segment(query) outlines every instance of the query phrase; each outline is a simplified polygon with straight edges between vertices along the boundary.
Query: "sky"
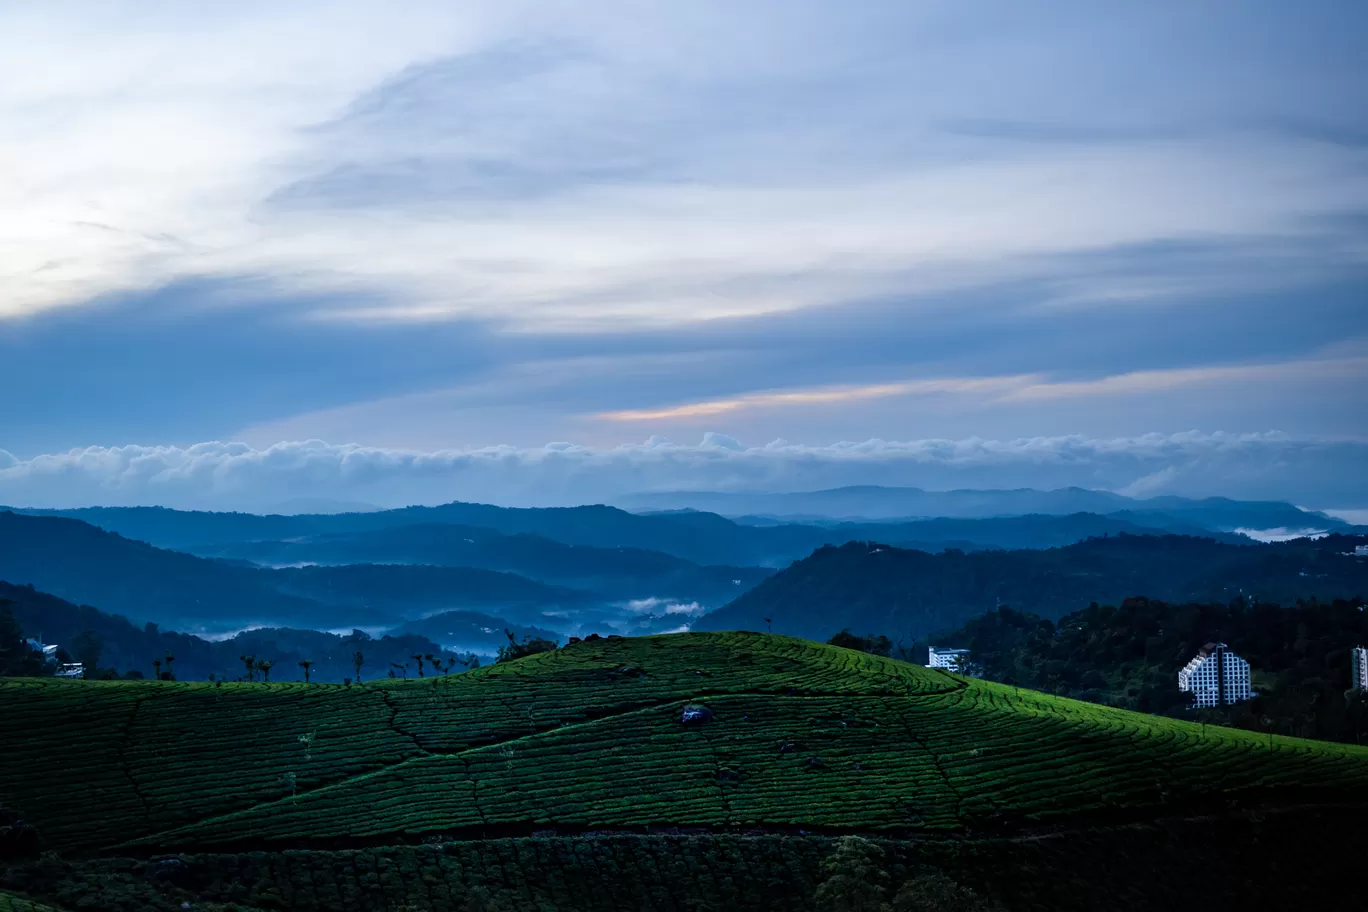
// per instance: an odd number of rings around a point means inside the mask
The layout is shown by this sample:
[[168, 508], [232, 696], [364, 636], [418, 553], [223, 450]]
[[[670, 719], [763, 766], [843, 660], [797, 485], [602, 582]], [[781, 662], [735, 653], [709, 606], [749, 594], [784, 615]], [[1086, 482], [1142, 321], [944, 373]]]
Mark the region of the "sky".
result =
[[647, 490], [906, 484], [931, 488], [1083, 485], [1133, 493], [1290, 499], [1320, 508], [1368, 508], [1368, 72], [1368, 5], [1352, 2], [845, 2], [327, 2], [52, 2], [0, 6], [0, 503], [147, 503], [261, 510], [298, 496], [372, 502], [586, 502]]

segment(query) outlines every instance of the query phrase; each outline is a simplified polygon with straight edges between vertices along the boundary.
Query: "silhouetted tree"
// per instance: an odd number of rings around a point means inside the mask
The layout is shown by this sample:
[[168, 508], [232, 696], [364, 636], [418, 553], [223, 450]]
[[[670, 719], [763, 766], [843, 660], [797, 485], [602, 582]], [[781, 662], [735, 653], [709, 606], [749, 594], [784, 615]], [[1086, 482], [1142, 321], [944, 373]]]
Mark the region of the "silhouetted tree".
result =
[[305, 659], [297, 663], [303, 670], [305, 683], [309, 683], [311, 667], [314, 663], [313, 660]]
[[244, 664], [246, 671], [248, 681], [253, 681], [255, 677], [255, 672], [257, 665], [255, 655], [240, 655], [239, 658]]
[[256, 663], [256, 668], [262, 673], [263, 679], [265, 682], [269, 683], [269, 677], [273, 664], [270, 660], [261, 660]]
[[360, 650], [353, 652], [352, 661], [352, 665], [355, 671], [356, 682], [360, 683], [361, 679], [361, 672], [364, 662], [364, 653]]
[[409, 657], [414, 659], [417, 665], [418, 672], [420, 677], [425, 677], [424, 670], [424, 654], [414, 654]]

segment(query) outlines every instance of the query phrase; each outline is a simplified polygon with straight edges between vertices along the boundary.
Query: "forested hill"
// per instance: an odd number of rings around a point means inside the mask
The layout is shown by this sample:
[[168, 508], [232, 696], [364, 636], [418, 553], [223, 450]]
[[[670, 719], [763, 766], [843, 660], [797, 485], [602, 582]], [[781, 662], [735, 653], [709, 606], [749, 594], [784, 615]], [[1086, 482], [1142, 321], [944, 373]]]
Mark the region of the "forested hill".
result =
[[864, 541], [823, 548], [697, 622], [695, 630], [767, 630], [823, 640], [841, 630], [923, 639], [931, 632], [956, 627], [1002, 604], [1054, 619], [1095, 602], [1116, 604], [1133, 595], [1173, 602], [1224, 602], [1240, 594], [1289, 605], [1299, 598], [1351, 598], [1368, 596], [1368, 560], [1346, 555], [1368, 538], [1334, 535], [1317, 540], [1302, 539], [1276, 544], [1235, 546], [1197, 537], [1120, 535], [1047, 550], [924, 553]]

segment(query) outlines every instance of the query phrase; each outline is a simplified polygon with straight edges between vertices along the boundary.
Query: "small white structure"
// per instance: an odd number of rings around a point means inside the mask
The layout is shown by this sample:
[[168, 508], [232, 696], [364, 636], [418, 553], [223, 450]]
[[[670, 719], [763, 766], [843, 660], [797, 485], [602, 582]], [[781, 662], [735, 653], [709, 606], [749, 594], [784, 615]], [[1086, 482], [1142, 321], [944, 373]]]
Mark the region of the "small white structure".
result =
[[1368, 545], [1359, 545], [1355, 547], [1353, 555], [1357, 557], [1368, 557]]
[[1251, 697], [1250, 665], [1231, 651], [1223, 642], [1207, 643], [1193, 659], [1178, 674], [1178, 690], [1192, 694], [1195, 707], [1210, 707], [1230, 704], [1247, 700]]
[[957, 670], [968, 665], [969, 650], [965, 649], [929, 647], [928, 653], [929, 657], [928, 667]]
[[26, 642], [28, 646], [32, 651], [40, 653], [43, 657], [45, 661], [54, 659], [58, 646], [55, 644], [43, 644], [40, 638], [28, 638]]
[[1360, 646], [1351, 649], [1351, 687], [1360, 690], [1368, 690], [1368, 648]]
[[72, 678], [83, 678], [85, 671], [83, 663], [62, 663], [55, 673], [55, 677]]

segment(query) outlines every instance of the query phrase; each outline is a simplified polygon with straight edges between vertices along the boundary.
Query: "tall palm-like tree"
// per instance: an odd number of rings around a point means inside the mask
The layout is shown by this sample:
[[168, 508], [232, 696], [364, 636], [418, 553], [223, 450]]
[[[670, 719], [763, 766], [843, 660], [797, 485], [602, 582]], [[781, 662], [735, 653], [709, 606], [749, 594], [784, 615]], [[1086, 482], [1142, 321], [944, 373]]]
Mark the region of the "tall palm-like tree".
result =
[[310, 678], [311, 667], [314, 663], [313, 660], [305, 659], [296, 663], [303, 669], [305, 684], [310, 683]]

